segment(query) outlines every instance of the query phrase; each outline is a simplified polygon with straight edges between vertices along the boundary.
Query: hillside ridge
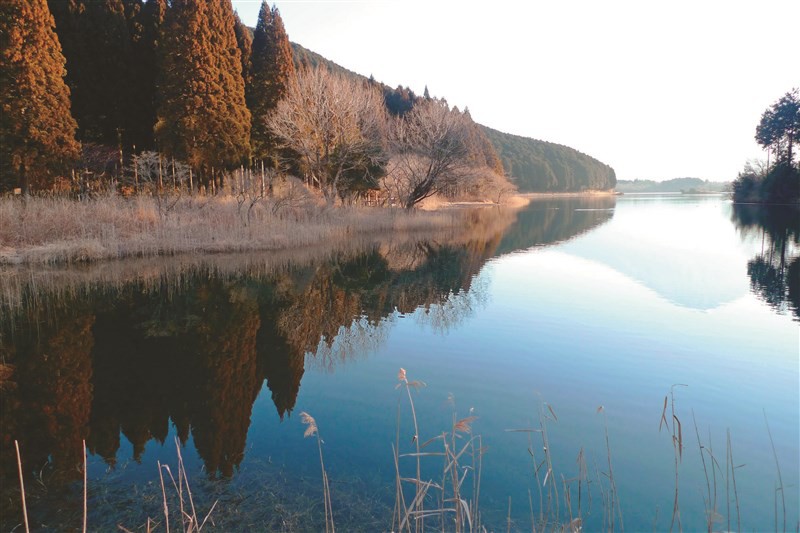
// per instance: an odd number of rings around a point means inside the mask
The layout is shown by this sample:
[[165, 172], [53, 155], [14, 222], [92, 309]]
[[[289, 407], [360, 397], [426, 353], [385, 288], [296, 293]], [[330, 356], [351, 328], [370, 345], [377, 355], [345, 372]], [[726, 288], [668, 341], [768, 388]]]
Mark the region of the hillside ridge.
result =
[[[501, 162], [505, 173], [521, 192], [572, 192], [590, 190], [612, 190], [616, 184], [616, 176], [612, 167], [587, 154], [568, 146], [542, 140], [506, 133], [481, 124], [477, 124], [494, 147]], [[348, 77], [366, 81], [367, 77], [352, 71], [297, 43], [291, 42], [296, 67], [308, 66], [313, 67], [324, 66], [329, 70]], [[401, 98], [417, 98], [410, 89], [398, 87], [395, 94], [402, 93]], [[380, 83], [386, 89], [392, 89]]]

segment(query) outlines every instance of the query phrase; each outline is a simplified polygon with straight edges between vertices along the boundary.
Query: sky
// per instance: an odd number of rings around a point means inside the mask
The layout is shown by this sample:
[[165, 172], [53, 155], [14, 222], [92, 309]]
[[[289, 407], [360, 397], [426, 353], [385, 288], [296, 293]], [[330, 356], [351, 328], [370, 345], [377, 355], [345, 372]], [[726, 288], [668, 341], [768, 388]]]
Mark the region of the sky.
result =
[[[395, 87], [403, 84], [421, 96], [424, 88], [463, 110], [467, 106], [475, 121], [501, 131], [567, 145], [613, 166], [619, 179], [663, 179], [695, 177], [717, 181], [733, 180], [748, 159], [766, 159], [766, 153], [752, 139], [763, 111], [793, 87], [800, 87], [800, 54], [796, 48], [800, 31], [800, 0], [719, 1], [701, 0], [664, 2], [497, 0], [482, 2], [445, 0], [363, 1], [282, 0], [276, 2], [290, 39], [346, 68]], [[260, 0], [232, 0], [242, 20], [252, 28], [256, 24]]]

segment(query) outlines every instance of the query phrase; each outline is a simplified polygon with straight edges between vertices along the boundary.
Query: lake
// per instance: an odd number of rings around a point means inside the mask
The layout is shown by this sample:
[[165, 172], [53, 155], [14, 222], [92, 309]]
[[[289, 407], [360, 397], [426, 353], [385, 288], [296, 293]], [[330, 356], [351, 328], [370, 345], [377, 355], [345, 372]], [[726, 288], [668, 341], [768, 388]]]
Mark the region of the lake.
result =
[[[704, 530], [710, 515], [714, 530], [797, 529], [800, 473], [800, 217], [791, 208], [735, 206], [721, 196], [630, 195], [603, 197], [537, 199], [517, 213], [492, 209], [463, 213], [468, 237], [360, 244], [351, 249], [264, 256], [146, 259], [71, 268], [5, 268], [0, 271], [0, 391], [2, 395], [2, 531], [22, 523], [14, 439], [20, 441], [30, 522], [37, 530], [81, 527], [84, 439], [87, 448], [89, 530], [143, 529], [150, 517], [164, 529], [161, 471], [169, 498], [173, 530], [179, 521], [177, 496], [168, 475], [178, 476], [177, 440], [199, 519], [217, 502], [210, 519], [220, 530], [325, 530], [325, 504], [319, 449], [323, 455], [335, 525], [342, 531], [392, 529], [397, 469], [402, 477], [419, 479], [445, 485], [442, 433], [449, 433], [447, 449], [466, 450], [458, 459], [461, 496], [487, 530], [531, 530], [531, 523], [567, 524], [579, 517], [587, 530], [613, 529], [642, 530]], [[314, 417], [322, 443], [305, 437], [301, 411]], [[435, 486], [424, 500], [428, 510], [454, 502], [438, 502]], [[406, 507], [415, 499], [414, 485], [403, 481]], [[408, 390], [397, 376], [402, 367], [409, 381], [425, 382]], [[445, 529], [454, 529], [453, 513], [447, 513]], [[424, 523], [439, 529], [436, 515]]]

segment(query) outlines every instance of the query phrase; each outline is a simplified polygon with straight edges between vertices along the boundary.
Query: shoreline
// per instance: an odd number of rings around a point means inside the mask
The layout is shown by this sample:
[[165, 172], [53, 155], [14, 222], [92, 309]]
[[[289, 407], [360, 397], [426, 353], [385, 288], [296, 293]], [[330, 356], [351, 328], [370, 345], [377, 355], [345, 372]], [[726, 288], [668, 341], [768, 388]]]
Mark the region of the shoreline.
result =
[[328, 207], [307, 199], [286, 204], [279, 199], [266, 199], [251, 206], [240, 203], [233, 196], [176, 198], [171, 206], [162, 198], [143, 196], [128, 198], [111, 195], [88, 201], [80, 201], [64, 198], [0, 198], [0, 270], [24, 266], [83, 265], [135, 258], [153, 258], [186, 255], [215, 255], [233, 253], [266, 253], [301, 251], [305, 249], [346, 247], [357, 241], [369, 240], [388, 243], [400, 240], [430, 238], [447, 241], [461, 239], [471, 229], [464, 226], [461, 210], [483, 206], [499, 206], [512, 209], [528, 204], [519, 200], [502, 204], [471, 202], [442, 203], [432, 210], [418, 209], [410, 211], [388, 208], [346, 206]]
[[135, 258], [168, 257], [183, 255], [215, 255], [231, 253], [257, 253], [284, 252], [318, 247], [343, 246], [354, 240], [386, 241], [446, 233], [448, 238], [461, 231], [460, 212], [491, 207], [517, 210], [538, 199], [578, 197], [608, 197], [617, 194], [612, 190], [571, 192], [539, 192], [510, 194], [498, 203], [490, 200], [476, 201], [445, 201], [434, 196], [414, 210], [368, 207], [339, 206], [331, 208], [307, 199], [286, 203], [279, 199], [266, 199], [252, 206], [242, 205], [233, 196], [177, 198], [170, 206], [164, 197], [144, 196], [129, 198], [112, 195], [89, 201], [80, 201], [64, 198], [33, 197], [26, 200], [10, 197], [0, 199], [0, 267], [86, 264]]
[[585, 190], [587, 191], [565, 192], [540, 192], [518, 193], [519, 197], [528, 199], [547, 198], [572, 197], [589, 197], [598, 196], [602, 197], [609, 196], [617, 196], [618, 194], [616, 190]]

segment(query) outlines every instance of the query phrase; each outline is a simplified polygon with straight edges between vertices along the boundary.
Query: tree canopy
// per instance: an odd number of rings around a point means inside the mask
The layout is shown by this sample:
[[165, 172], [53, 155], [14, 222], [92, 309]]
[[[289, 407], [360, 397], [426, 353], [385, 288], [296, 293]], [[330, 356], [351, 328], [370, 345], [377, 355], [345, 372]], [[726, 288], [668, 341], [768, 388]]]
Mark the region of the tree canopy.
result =
[[296, 79], [296, 75], [291, 47], [277, 7], [270, 8], [267, 3], [263, 1], [259, 14], [258, 22], [253, 36], [252, 55], [247, 90], [247, 103], [252, 115], [252, 144], [254, 157], [263, 160], [274, 156], [278, 143], [267, 126], [266, 120], [285, 96]]
[[167, 12], [160, 55], [161, 61], [161, 100], [155, 132], [159, 148], [168, 155], [186, 161], [206, 175], [213, 169], [232, 168], [244, 162], [249, 155], [250, 129], [250, 113], [245, 104], [241, 57], [234, 31], [234, 17], [230, 0], [173, 0]]
[[16, 187], [26, 190], [49, 186], [53, 177], [68, 170], [79, 154], [79, 145], [75, 139], [76, 123], [70, 112], [70, 92], [64, 81], [65, 59], [54, 30], [54, 22], [45, 0], [30, 0], [25, 2], [0, 1], [0, 117], [0, 190], [9, 190]]
[[382, 167], [380, 162], [384, 156], [383, 146], [386, 123], [385, 110], [380, 93], [365, 83], [352, 80], [329, 72], [324, 67], [301, 71], [297, 77], [297, 83], [291, 84], [285, 98], [279, 102], [274, 113], [270, 114], [267, 123], [271, 131], [282, 147], [293, 151], [299, 157], [301, 165], [311, 183], [319, 188], [329, 203], [335, 201], [344, 183], [352, 180], [355, 172], [364, 179], [370, 179], [370, 170]]
[[786, 162], [791, 166], [793, 159], [793, 146], [800, 142], [800, 91], [796, 88], [788, 92], [763, 113], [756, 130], [755, 140], [764, 148], [770, 148], [775, 151], [777, 159]]

